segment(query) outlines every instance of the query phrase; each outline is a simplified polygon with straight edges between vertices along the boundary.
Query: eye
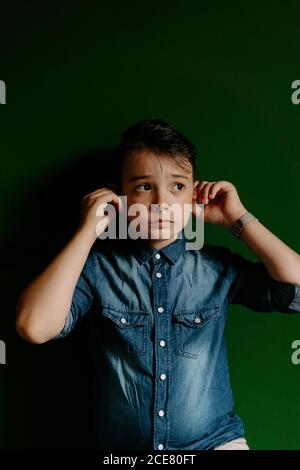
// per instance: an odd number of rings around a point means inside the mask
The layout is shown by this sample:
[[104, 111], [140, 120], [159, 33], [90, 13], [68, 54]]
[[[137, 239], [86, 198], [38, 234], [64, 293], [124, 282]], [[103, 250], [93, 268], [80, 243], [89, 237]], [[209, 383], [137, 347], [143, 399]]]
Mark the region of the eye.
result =
[[140, 192], [143, 192], [145, 190], [143, 189], [140, 188], [144, 188], [146, 187], [145, 191], [146, 189], [146, 191], [150, 190], [148, 189], [151, 188], [151, 185], [147, 183], [144, 183], [146, 184], [142, 184], [137, 186], [136, 187], [135, 189]]
[[182, 187], [178, 189], [181, 190], [182, 189], [186, 186], [182, 183], [176, 183], [175, 186], [180, 186]]

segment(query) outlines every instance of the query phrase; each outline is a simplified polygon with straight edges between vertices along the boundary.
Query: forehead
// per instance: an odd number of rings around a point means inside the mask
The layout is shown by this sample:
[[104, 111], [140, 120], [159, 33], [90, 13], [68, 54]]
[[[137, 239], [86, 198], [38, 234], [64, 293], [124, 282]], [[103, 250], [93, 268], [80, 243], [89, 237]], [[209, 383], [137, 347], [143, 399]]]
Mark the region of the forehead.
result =
[[172, 174], [189, 176], [192, 177], [192, 167], [187, 160], [187, 168], [183, 168], [178, 162], [167, 155], [161, 154], [159, 155], [148, 150], [133, 151], [124, 159], [123, 174], [124, 177], [129, 177], [146, 174], [156, 176], [160, 175], [163, 176], [168, 176]]

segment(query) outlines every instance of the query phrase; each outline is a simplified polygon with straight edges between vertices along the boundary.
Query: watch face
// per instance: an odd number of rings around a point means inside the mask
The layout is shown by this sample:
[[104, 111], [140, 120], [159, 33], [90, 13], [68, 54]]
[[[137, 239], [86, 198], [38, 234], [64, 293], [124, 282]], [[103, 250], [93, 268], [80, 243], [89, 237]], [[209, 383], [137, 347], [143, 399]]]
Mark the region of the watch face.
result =
[[235, 236], [239, 236], [240, 230], [236, 225], [233, 225], [231, 230], [232, 232]]
[[237, 237], [239, 237], [242, 229], [243, 227], [243, 222], [239, 219], [237, 220], [236, 220], [232, 227], [232, 233]]

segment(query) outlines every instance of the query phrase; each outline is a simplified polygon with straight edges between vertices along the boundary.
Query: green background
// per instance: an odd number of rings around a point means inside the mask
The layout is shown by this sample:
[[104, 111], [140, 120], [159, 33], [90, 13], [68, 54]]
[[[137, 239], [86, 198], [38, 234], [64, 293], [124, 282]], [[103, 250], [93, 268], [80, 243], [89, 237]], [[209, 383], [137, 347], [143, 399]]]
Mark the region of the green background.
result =
[[[14, 331], [15, 306], [20, 291], [46, 264], [64, 244], [76, 225], [81, 194], [100, 186], [106, 175], [111, 150], [118, 141], [123, 130], [138, 119], [158, 117], [174, 124], [194, 142], [198, 149], [197, 178], [208, 180], [228, 180], [235, 184], [244, 205], [259, 218], [261, 222], [295, 251], [299, 251], [299, 233], [300, 107], [291, 103], [291, 82], [300, 78], [299, 63], [300, 4], [295, 1], [220, 3], [181, 2], [173, 0], [164, 2], [113, 1], [105, 2], [9, 4], [1, 7], [0, 77], [7, 85], [7, 105], [0, 105], [1, 205], [2, 221], [0, 338], [7, 343], [7, 365], [0, 365], [0, 447], [5, 448], [81, 448], [91, 446], [91, 428], [86, 407], [90, 406], [91, 387], [82, 330], [63, 341], [44, 345], [31, 345], [20, 339]], [[237, 412], [244, 420], [247, 441], [252, 449], [300, 449], [298, 422], [300, 418], [299, 387], [300, 367], [291, 363], [291, 341], [300, 338], [300, 315], [256, 313], [241, 306], [231, 306], [226, 331], [232, 382]], [[235, 239], [220, 226], [205, 226], [206, 242], [227, 246], [251, 259], [256, 259], [244, 243]]]

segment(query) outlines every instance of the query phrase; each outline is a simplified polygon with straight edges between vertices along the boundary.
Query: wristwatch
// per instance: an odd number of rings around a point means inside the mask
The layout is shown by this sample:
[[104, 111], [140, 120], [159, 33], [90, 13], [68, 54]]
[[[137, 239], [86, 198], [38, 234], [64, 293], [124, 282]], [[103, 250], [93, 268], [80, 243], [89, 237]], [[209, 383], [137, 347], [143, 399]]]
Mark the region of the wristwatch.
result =
[[235, 221], [231, 228], [231, 230], [232, 234], [238, 238], [240, 238], [241, 234], [242, 231], [247, 223], [254, 219], [257, 220], [258, 220], [254, 215], [249, 212], [246, 212], [246, 213]]

